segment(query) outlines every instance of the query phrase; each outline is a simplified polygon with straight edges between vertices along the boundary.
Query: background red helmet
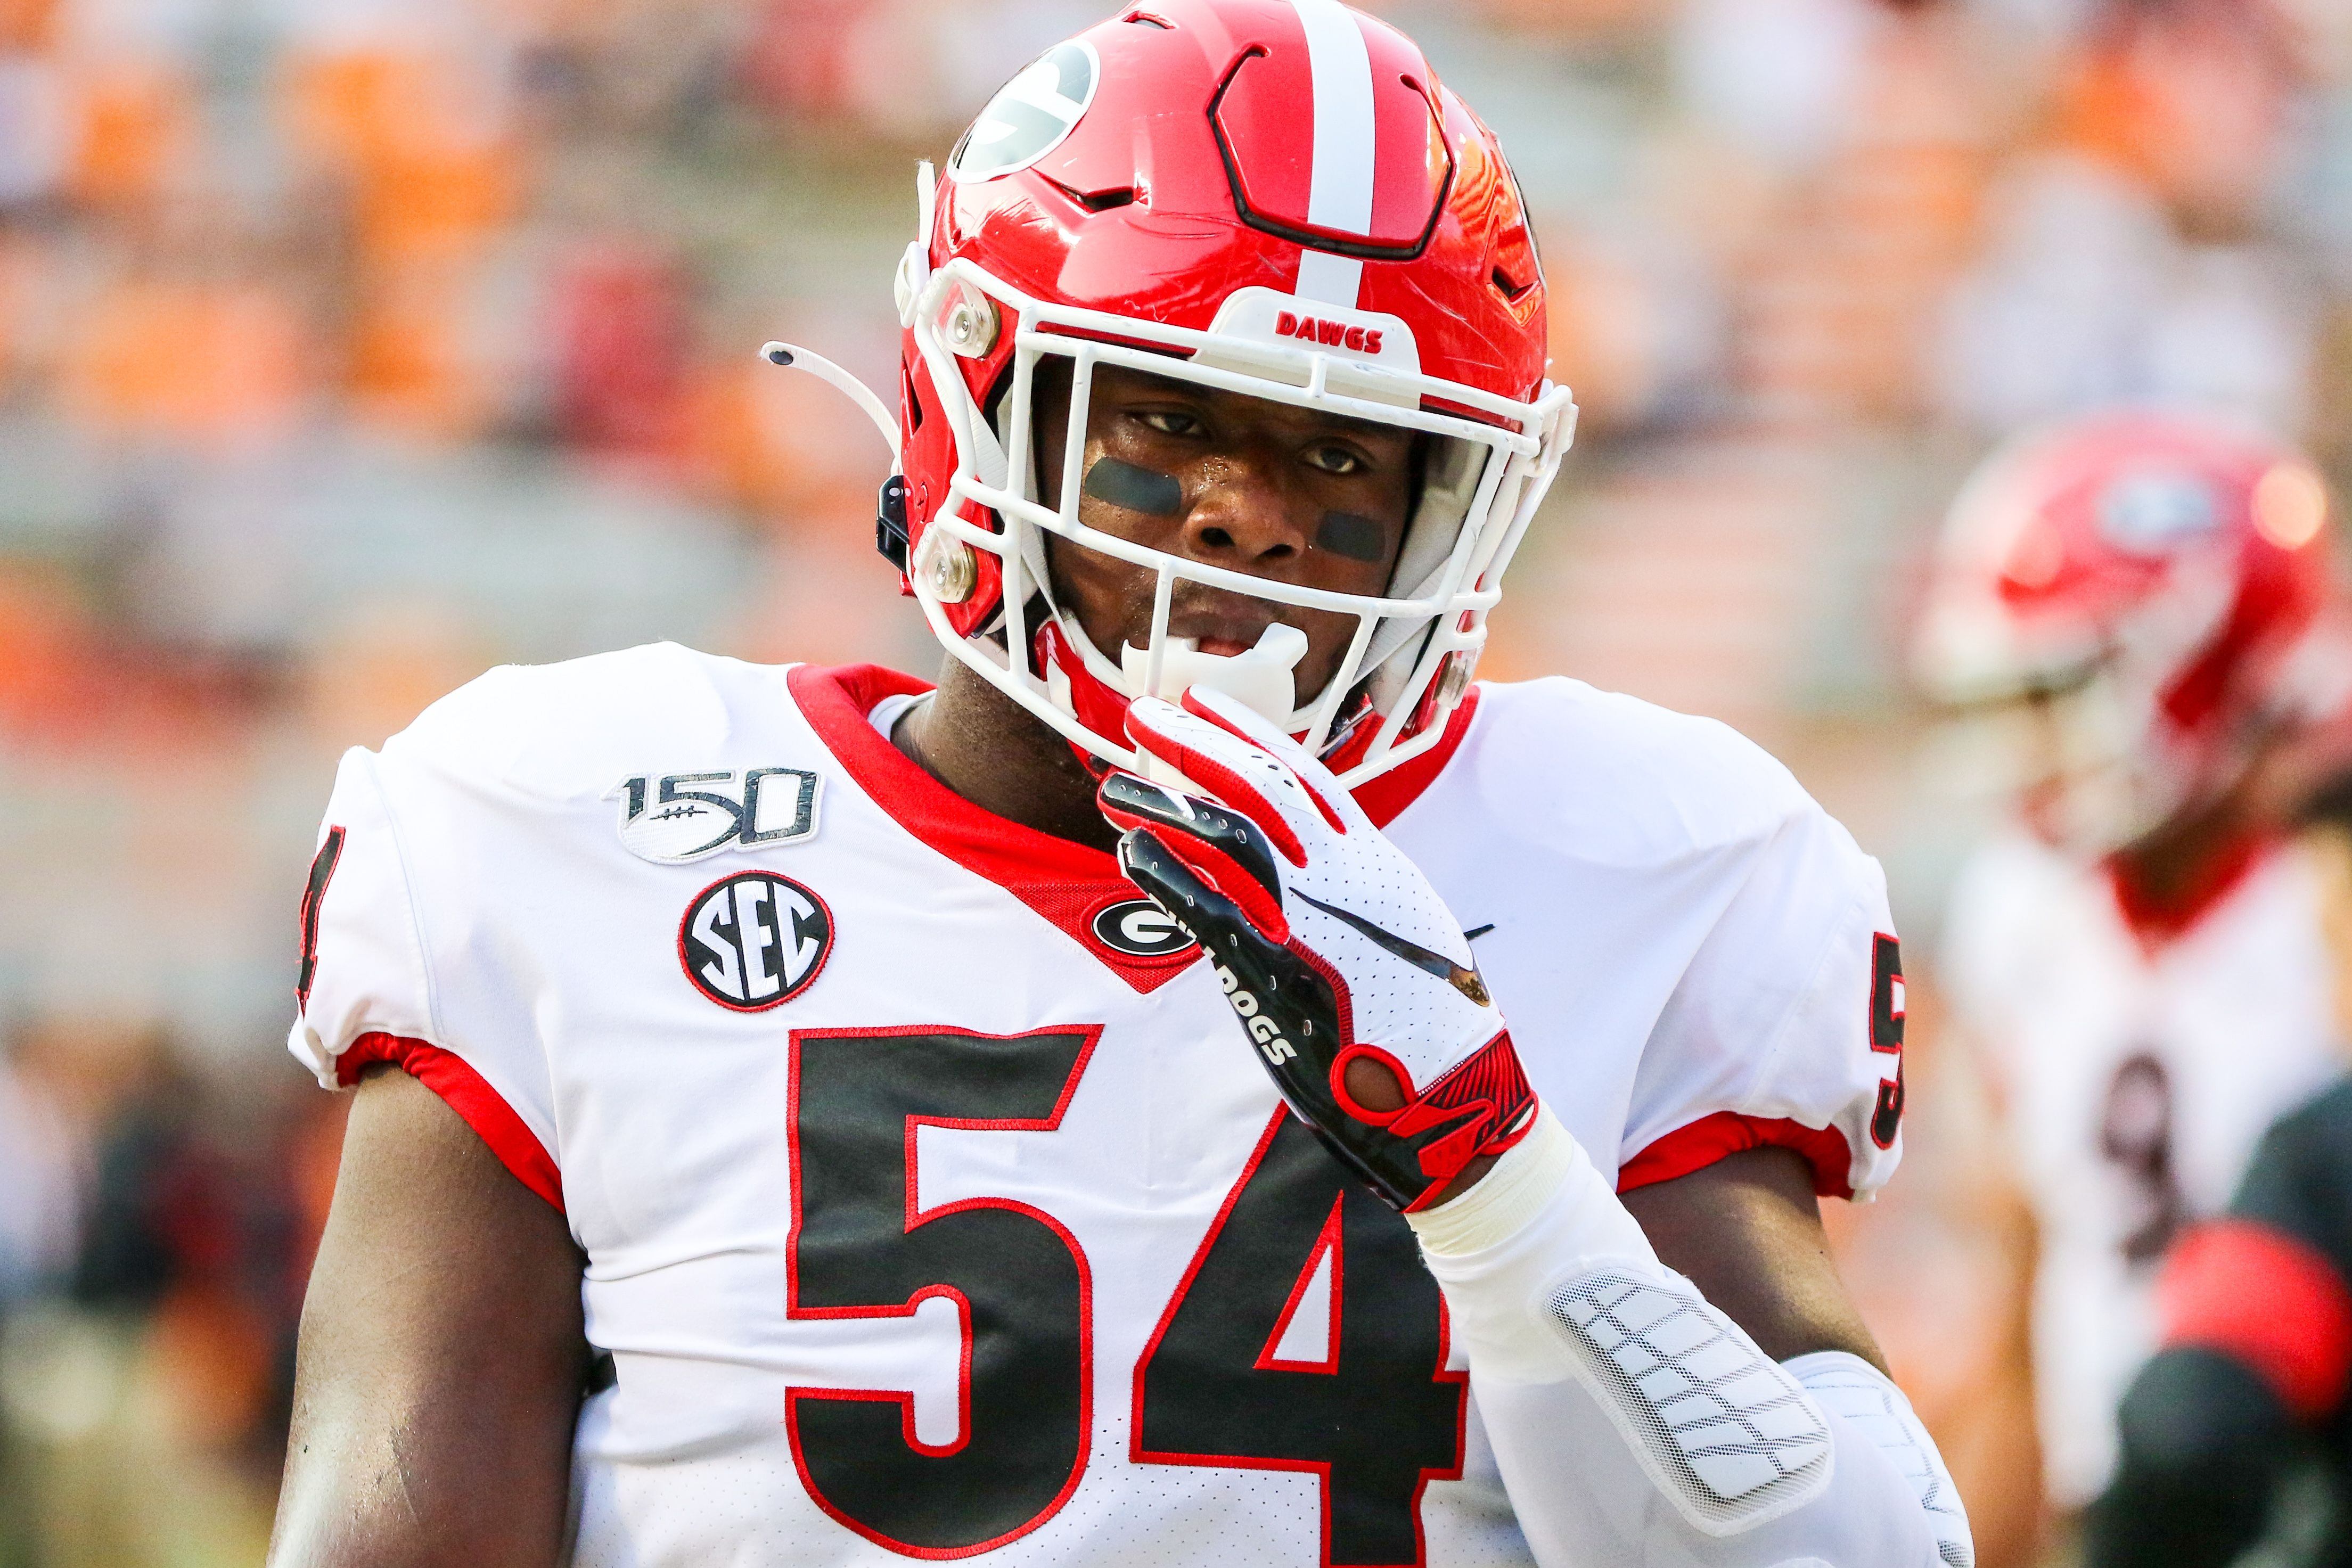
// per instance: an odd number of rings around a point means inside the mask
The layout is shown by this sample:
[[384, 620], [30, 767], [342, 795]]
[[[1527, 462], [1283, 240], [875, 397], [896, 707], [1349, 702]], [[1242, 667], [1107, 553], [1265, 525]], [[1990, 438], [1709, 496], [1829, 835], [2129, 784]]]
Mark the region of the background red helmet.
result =
[[2053, 837], [2095, 852], [2112, 849], [2237, 782], [2261, 746], [2284, 730], [2337, 717], [2352, 699], [2352, 653], [2336, 609], [2330, 499], [2316, 469], [2293, 449], [2211, 416], [2133, 411], [2086, 418], [2020, 437], [1990, 456], [1956, 499], [1939, 542], [1914, 664], [1925, 685], [1946, 702], [1967, 704], [2033, 695], [2047, 700], [2072, 785], [2046, 828]]
[[[902, 489], [885, 507], [885, 550], [898, 526], [910, 589], [949, 650], [1090, 753], [1129, 764], [1122, 713], [1134, 695], [1205, 681], [1262, 706], [1358, 781], [1433, 743], [1470, 680], [1501, 574], [1571, 437], [1574, 404], [1545, 379], [1545, 289], [1520, 197], [1493, 135], [1440, 83], [1416, 45], [1391, 26], [1329, 0], [1154, 0], [1052, 48], [997, 93], [923, 193], [922, 228], [896, 280], [904, 334], [899, 396]], [[1071, 366], [1071, 429], [1083, 429], [1094, 366], [1119, 365], [1423, 433], [1424, 480], [1386, 597], [1340, 594], [1272, 582], [1134, 545], [1078, 521], [1076, 441], [1055, 509], [1039, 505], [1031, 414], [1035, 374], [1049, 355]], [[1359, 632], [1339, 673], [1320, 693], [1294, 692], [1289, 673], [1304, 640], [1277, 625], [1257, 649], [1223, 660], [1166, 635], [1170, 592], [1179, 580], [1358, 616]], [[1105, 654], [1054, 604], [1042, 538], [1049, 532], [1153, 570], [1160, 596], [1150, 647]]]

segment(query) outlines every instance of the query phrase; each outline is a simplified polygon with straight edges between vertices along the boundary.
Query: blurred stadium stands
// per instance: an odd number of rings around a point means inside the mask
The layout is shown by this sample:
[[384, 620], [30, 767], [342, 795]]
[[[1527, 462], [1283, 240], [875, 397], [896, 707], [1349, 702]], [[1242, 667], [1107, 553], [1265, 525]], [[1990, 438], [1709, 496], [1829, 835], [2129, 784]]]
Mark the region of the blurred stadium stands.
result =
[[[756, 361], [763, 338], [801, 338], [886, 385], [897, 342], [887, 279], [913, 224], [912, 161], [940, 154], [994, 85], [1101, 7], [1062, 0], [0, 0], [0, 1567], [257, 1563], [266, 1536], [299, 1284], [331, 1181], [339, 1109], [283, 1058], [296, 900], [334, 761], [483, 668], [668, 637], [758, 659], [883, 660], [929, 671], [937, 655], [869, 545], [881, 449], [845, 402]], [[1429, 0], [1372, 6], [1407, 27], [1504, 137], [1538, 217], [1552, 291], [1556, 372], [1579, 391], [1585, 434], [1496, 621], [1490, 676], [1562, 672], [1731, 721], [1773, 748], [1887, 862], [1913, 946], [1914, 1128], [1907, 1175], [1875, 1212], [1834, 1216], [1857, 1290], [1962, 1475], [2004, 1430], [1967, 1396], [2006, 1334], [1997, 1291], [2008, 1238], [1969, 1207], [1977, 1107], [1965, 1073], [1937, 1071], [1927, 946], [1944, 877], [1971, 824], [1922, 786], [1895, 651], [1919, 543], [1959, 473], [2014, 423], [2122, 396], [2222, 397], [2313, 444], [2341, 481], [2352, 446], [2352, 10], [2188, 0], [2162, 37], [2123, 44], [2097, 0]], [[2001, 1500], [1972, 1495], [1995, 1568]]]

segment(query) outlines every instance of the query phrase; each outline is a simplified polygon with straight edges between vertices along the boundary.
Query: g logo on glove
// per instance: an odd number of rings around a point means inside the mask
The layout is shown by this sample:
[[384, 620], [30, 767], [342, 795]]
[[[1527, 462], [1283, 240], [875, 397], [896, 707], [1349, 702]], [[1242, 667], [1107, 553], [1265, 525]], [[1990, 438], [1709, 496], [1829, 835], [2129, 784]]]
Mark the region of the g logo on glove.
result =
[[[1417, 867], [1388, 841], [1326, 769], [1258, 715], [1221, 695], [1194, 687], [1181, 708], [1155, 698], [1138, 699], [1127, 715], [1129, 738], [1198, 793], [1118, 771], [1106, 777], [1097, 796], [1107, 819], [1125, 831], [1118, 850], [1122, 871], [1210, 954], [1227, 998], [1276, 1090], [1340, 1161], [1396, 1209], [1412, 1211], [1431, 1205], [1472, 1160], [1508, 1149], [1533, 1125], [1538, 1103], [1457, 924]], [[1369, 1106], [1349, 1089], [1349, 1068], [1362, 1057], [1378, 1061], [1395, 1078], [1402, 1103]]]

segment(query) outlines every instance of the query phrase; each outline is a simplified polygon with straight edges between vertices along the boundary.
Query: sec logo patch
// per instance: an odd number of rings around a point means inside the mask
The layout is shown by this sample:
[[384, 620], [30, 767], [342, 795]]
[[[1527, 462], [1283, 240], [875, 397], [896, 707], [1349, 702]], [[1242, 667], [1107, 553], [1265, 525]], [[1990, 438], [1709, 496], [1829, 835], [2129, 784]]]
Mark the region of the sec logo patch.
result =
[[690, 903], [681, 921], [677, 942], [679, 957], [687, 977], [706, 998], [732, 1011], [762, 1011], [793, 998], [816, 979], [829, 955], [835, 931], [829, 907], [814, 891], [791, 879], [762, 870], [733, 873], [706, 888]]
[[1147, 898], [1135, 898], [1109, 904], [1097, 913], [1090, 923], [1096, 940], [1114, 951], [1134, 957], [1156, 957], [1172, 955], [1192, 948], [1194, 941], [1153, 902]]

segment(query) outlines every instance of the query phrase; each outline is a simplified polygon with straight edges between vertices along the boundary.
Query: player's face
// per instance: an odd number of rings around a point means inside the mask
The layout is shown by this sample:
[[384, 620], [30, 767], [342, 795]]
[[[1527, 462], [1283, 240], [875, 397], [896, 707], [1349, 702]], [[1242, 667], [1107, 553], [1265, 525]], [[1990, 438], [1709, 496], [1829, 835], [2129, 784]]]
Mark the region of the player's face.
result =
[[2105, 689], [2093, 681], [2060, 691], [2042, 691], [1959, 710], [1948, 717], [1935, 755], [1941, 785], [1965, 799], [2008, 799], [2022, 824], [2053, 847], [2079, 851], [2106, 841], [2112, 825], [2132, 818], [2132, 781], [2125, 763], [2128, 730]]
[[[1384, 594], [1402, 541], [1415, 488], [1415, 440], [1409, 432], [1168, 380], [1118, 366], [1095, 371], [1086, 424], [1078, 518], [1087, 526], [1162, 552], [1285, 583], [1358, 595]], [[1359, 622], [1352, 614], [1290, 606], [1180, 580], [1173, 591], [1169, 634], [1196, 639], [1200, 651], [1230, 657], [1254, 647], [1267, 626], [1280, 621], [1306, 632], [1309, 650], [1296, 670], [1297, 698], [1301, 704], [1320, 693], [1339, 666]], [[1073, 612], [1097, 648], [1116, 664], [1122, 644], [1149, 645], [1155, 580], [1152, 571], [1049, 535], [1048, 559], [1057, 602]], [[1058, 376], [1039, 375], [1038, 414], [1042, 500], [1055, 507], [1070, 392], [1066, 368]]]
[[2069, 842], [2080, 826], [2074, 820], [2083, 809], [2076, 799], [2102, 774], [2096, 761], [2080, 756], [2065, 698], [2040, 692], [2019, 700], [2008, 713], [2014, 742], [2019, 747], [2019, 807], [2024, 819], [2043, 839], [2059, 843]]

